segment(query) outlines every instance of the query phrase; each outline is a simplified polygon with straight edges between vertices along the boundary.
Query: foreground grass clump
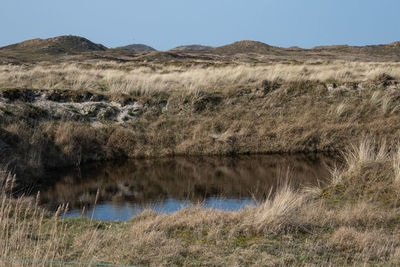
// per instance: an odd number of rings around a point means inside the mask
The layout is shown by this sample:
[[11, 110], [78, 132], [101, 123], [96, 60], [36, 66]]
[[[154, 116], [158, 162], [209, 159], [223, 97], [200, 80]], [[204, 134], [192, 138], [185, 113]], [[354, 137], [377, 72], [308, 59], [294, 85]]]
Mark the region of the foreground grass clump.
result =
[[12, 185], [12, 177], [6, 178], [6, 185], [1, 196], [0, 221], [1, 235], [0, 254], [7, 257], [66, 260], [158, 266], [185, 265], [195, 266], [214, 265], [218, 266], [277, 265], [396, 265], [400, 264], [400, 209], [398, 201], [400, 196], [398, 151], [389, 146], [379, 145], [364, 139], [360, 145], [352, 148], [345, 155], [346, 165], [343, 170], [333, 172], [332, 183], [324, 188], [311, 188], [293, 192], [288, 185], [281, 187], [274, 196], [257, 206], [234, 212], [227, 212], [216, 210], [207, 210], [200, 207], [186, 208], [170, 215], [158, 214], [150, 210], [146, 211], [127, 222], [101, 222], [83, 218], [63, 219], [57, 218], [67, 207], [60, 207], [55, 216], [50, 216], [39, 208], [34, 200], [23, 198], [16, 200], [10, 197], [8, 188]]

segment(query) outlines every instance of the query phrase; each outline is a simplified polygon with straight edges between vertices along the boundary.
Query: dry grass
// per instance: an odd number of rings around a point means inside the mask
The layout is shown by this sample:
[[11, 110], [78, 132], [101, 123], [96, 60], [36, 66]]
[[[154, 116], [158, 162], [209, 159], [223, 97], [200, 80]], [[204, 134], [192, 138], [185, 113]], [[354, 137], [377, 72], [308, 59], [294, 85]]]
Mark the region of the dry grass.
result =
[[[76, 260], [158, 266], [201, 265], [232, 266], [263, 265], [395, 265], [399, 263], [400, 235], [398, 225], [400, 221], [400, 211], [397, 204], [398, 194], [387, 194], [397, 192], [398, 168], [398, 151], [389, 152], [388, 145], [380, 145], [366, 139], [345, 154], [347, 165], [341, 172], [335, 172], [335, 182], [322, 190], [310, 189], [299, 192], [292, 191], [289, 186], [283, 186], [277, 192], [274, 198], [270, 198], [256, 207], [248, 208], [235, 212], [226, 212], [215, 210], [206, 210], [200, 207], [188, 207], [170, 215], [157, 214], [148, 210], [124, 223], [98, 222], [81, 218], [71, 219], [61, 219], [57, 217], [66, 207], [60, 207], [55, 216], [51, 217], [42, 211], [34, 200], [29, 201], [24, 198], [12, 199], [7, 188], [11, 188], [13, 178], [8, 176], [1, 194], [0, 223], [1, 233], [0, 254], [5, 257], [9, 257], [64, 260]], [[380, 198], [363, 198], [364, 194], [369, 194], [372, 189], [382, 196], [390, 197], [389, 202]], [[364, 180], [370, 172], [380, 174], [371, 180]], [[353, 194], [352, 201], [346, 198], [349, 194]], [[349, 190], [356, 187], [359, 191]]]
[[387, 93], [380, 91], [376, 91], [372, 94], [371, 99], [371, 103], [375, 104], [375, 105], [379, 106], [384, 113], [392, 113], [397, 111], [398, 107], [395, 103], [394, 101], [395, 101], [397, 96], [392, 93]]
[[[177, 91], [187, 93], [197, 93], [201, 91], [208, 91], [223, 90], [227, 88], [259, 83], [264, 80], [293, 82], [298, 81], [345, 82], [359, 82], [373, 79], [379, 75], [386, 74], [395, 78], [400, 78], [400, 63], [379, 63], [345, 62], [336, 61], [317, 64], [311, 62], [298, 65], [283, 64], [263, 65], [255, 66], [243, 64], [235, 66], [219, 67], [188, 67], [165, 66], [137, 67], [130, 63], [99, 62], [86, 64], [66, 63], [54, 65], [16, 66], [9, 65], [0, 67], [0, 88], [23, 87], [42, 89], [55, 89], [107, 91], [111, 93], [144, 94], [150, 95], [156, 92], [169, 91]], [[384, 98], [378, 101], [386, 111], [391, 109], [390, 99]]]
[[355, 167], [373, 162], [381, 162], [387, 160], [388, 156], [388, 149], [385, 140], [379, 143], [379, 151], [375, 151], [377, 146], [375, 141], [367, 137], [363, 137], [359, 145], [351, 145], [350, 149], [344, 153], [346, 153], [345, 160], [350, 169], [357, 168]]
[[394, 152], [393, 159], [393, 167], [395, 175], [395, 182], [398, 184], [400, 184], [400, 150], [399, 148], [395, 154]]
[[[400, 130], [394, 126], [400, 124], [399, 109], [400, 102], [398, 77], [399, 65], [395, 63], [366, 63], [334, 62], [316, 65], [311, 63], [301, 65], [279, 64], [256, 66], [246, 65], [222, 67], [181, 67], [164, 66], [136, 67], [131, 63], [91, 62], [92, 65], [83, 64], [72, 64], [25, 66], [1, 66], [0, 86], [74, 89], [64, 92], [39, 93], [35, 100], [27, 103], [23, 98], [24, 90], [0, 90], [3, 96], [0, 108], [1, 133], [15, 156], [14, 163], [23, 165], [20, 169], [75, 165], [89, 161], [113, 159], [118, 158], [181, 155], [219, 155], [248, 153], [299, 152], [338, 152], [364, 135], [384, 137], [390, 142], [397, 140]], [[87, 92], [80, 89], [97, 90], [114, 96], [107, 96], [106, 100], [88, 100], [84, 96]], [[109, 120], [97, 114], [111, 109], [117, 114]], [[20, 98], [8, 101], [7, 95], [20, 94]], [[96, 108], [97, 115], [91, 116], [87, 108]], [[132, 102], [143, 108], [135, 114]], [[120, 96], [122, 92], [142, 95]], [[54, 100], [51, 94], [60, 95], [61, 100]]]
[[[34, 203], [22, 197], [14, 200], [11, 196], [15, 177], [8, 175], [3, 183], [1, 190], [0, 223], [1, 233], [0, 256], [7, 258], [30, 258], [36, 260], [40, 259], [53, 260], [66, 251], [58, 251], [64, 240], [57, 234], [63, 229], [58, 229], [58, 217], [62, 211], [62, 207], [60, 207], [53, 219], [52, 227], [48, 228], [48, 225], [44, 225], [45, 212], [38, 207], [38, 196]], [[17, 263], [1, 262], [2, 265], [17, 266]]]
[[267, 231], [278, 232], [278, 233], [286, 229], [296, 227], [296, 216], [292, 216], [297, 213], [296, 212], [304, 203], [304, 196], [294, 192], [286, 183], [276, 194], [273, 198], [271, 197], [264, 202], [255, 210], [253, 215], [250, 220], [252, 227], [255, 228], [258, 233]]

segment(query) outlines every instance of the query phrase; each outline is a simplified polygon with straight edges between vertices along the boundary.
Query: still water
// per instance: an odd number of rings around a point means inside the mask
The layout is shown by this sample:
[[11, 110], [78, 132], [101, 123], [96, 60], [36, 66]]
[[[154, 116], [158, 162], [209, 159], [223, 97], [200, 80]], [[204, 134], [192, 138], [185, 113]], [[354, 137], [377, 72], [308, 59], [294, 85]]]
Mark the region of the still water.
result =
[[[82, 215], [102, 220], [127, 220], [149, 208], [161, 213], [170, 213], [191, 205], [201, 205], [206, 208], [229, 210], [237, 210], [250, 205], [254, 205], [268, 196], [273, 194], [275, 190], [287, 181], [294, 189], [303, 186], [317, 185], [325, 183], [329, 176], [329, 169], [334, 161], [321, 155], [257, 155], [253, 156], [227, 157], [222, 158], [214, 157], [183, 157], [147, 160], [135, 160], [118, 163], [102, 163], [90, 164], [77, 169], [60, 170], [48, 174], [53, 184], [41, 189], [41, 197], [42, 205], [53, 211], [62, 203], [69, 203], [69, 211], [65, 216], [70, 217]], [[95, 206], [96, 194], [98, 198]]]

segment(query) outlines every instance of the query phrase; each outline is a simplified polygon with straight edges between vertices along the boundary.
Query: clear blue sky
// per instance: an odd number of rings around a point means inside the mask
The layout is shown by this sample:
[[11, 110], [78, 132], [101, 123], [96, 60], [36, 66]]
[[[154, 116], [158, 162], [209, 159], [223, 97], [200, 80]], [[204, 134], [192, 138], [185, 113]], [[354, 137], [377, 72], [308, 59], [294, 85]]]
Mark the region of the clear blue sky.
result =
[[255, 40], [282, 47], [297, 46], [308, 48], [319, 45], [344, 44], [355, 45], [378, 44], [400, 41], [400, 0], [24, 0], [23, 0], [0, 0], [0, 46], [38, 37], [45, 38], [69, 34], [83, 36], [95, 42], [113, 47], [135, 43], [144, 43], [161, 50], [166, 50], [178, 45], [191, 44], [202, 44], [215, 46], [227, 44], [239, 40]]

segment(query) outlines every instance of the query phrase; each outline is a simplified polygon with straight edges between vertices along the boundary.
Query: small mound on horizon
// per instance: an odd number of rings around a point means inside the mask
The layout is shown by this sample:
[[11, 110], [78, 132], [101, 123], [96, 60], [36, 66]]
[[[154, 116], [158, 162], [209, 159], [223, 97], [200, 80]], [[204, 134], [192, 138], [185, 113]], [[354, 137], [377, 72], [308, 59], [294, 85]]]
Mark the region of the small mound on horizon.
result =
[[142, 44], [130, 44], [132, 45], [121, 46], [123, 47], [118, 47], [119, 49], [123, 49], [131, 51], [140, 52], [144, 52], [157, 51], [157, 50], [150, 46]]
[[215, 52], [220, 53], [228, 54], [247, 53], [255, 53], [264, 54], [269, 53], [278, 48], [258, 41], [244, 40], [245, 41], [240, 41], [230, 44], [223, 46], [218, 47], [214, 49]]
[[396, 41], [398, 42], [394, 42], [387, 45], [387, 46], [394, 47], [400, 47], [400, 41]]
[[215, 47], [202, 45], [196, 44], [192, 45], [186, 45], [180, 46], [170, 49], [170, 51], [209, 51], [215, 49], [213, 48]]
[[317, 50], [320, 49], [342, 49], [351, 48], [351, 46], [344, 44], [346, 45], [336, 45], [316, 46], [311, 49]]
[[16, 44], [9, 45], [1, 48], [0, 49], [5, 50], [9, 50], [24, 51], [32, 53], [46, 53], [53, 54], [72, 53], [77, 52], [100, 51], [104, 51], [108, 48], [102, 45], [94, 43], [84, 37], [68, 35], [65, 36], [61, 36], [45, 39], [38, 38], [21, 42]]
[[395, 42], [387, 44], [381, 44], [367, 45], [361, 46], [341, 45], [335, 45], [317, 46], [312, 48], [311, 50], [336, 50], [343, 49], [341, 50], [350, 49], [363, 49], [367, 48], [380, 49], [385, 47], [392, 48], [399, 48], [400, 46], [400, 41], [396, 41], [398, 42]]

